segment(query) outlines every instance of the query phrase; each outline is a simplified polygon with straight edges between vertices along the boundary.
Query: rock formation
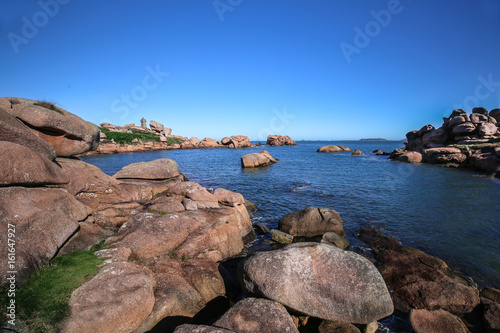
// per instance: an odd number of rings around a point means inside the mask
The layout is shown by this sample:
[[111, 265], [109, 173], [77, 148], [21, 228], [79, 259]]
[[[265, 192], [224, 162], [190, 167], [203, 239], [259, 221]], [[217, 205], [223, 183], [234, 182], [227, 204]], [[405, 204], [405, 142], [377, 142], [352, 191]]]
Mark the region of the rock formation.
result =
[[351, 151], [351, 149], [347, 147], [343, 146], [329, 145], [328, 146], [324, 146], [319, 148], [317, 151], [318, 152], [330, 153], [334, 152]]
[[270, 164], [275, 163], [278, 161], [272, 157], [267, 151], [262, 151], [258, 153], [253, 153], [247, 154], [241, 157], [241, 161], [243, 169], [244, 168], [251, 168], [263, 166], [266, 166]]
[[485, 108], [473, 108], [472, 114], [468, 115], [466, 111], [460, 109], [454, 110], [450, 116], [443, 118], [443, 125], [437, 129], [430, 125], [426, 125], [419, 130], [415, 130], [406, 134], [407, 139], [406, 148], [402, 150], [396, 150], [391, 154], [391, 158], [404, 162], [415, 163], [423, 162], [456, 167], [466, 167], [496, 175], [500, 178], [500, 133], [498, 128], [499, 124], [497, 118], [500, 118], [500, 109], [494, 109], [489, 113]]
[[267, 141], [266, 145], [271, 146], [295, 146], [298, 144], [288, 136], [276, 135], [270, 135], [267, 137]]
[[309, 207], [302, 210], [290, 213], [284, 216], [279, 222], [278, 226], [280, 231], [287, 233], [293, 236], [302, 236], [309, 237], [322, 235], [328, 232], [333, 232], [341, 236], [345, 236], [342, 223], [343, 222], [338, 212], [332, 209]]
[[52, 146], [55, 150], [58, 156], [69, 156], [82, 153], [97, 148], [99, 141], [99, 128], [93, 124], [84, 120], [77, 116], [69, 112], [50, 103], [21, 98], [16, 98], [2, 97], [0, 100], [0, 109], [21, 121], [24, 124], [35, 134]]

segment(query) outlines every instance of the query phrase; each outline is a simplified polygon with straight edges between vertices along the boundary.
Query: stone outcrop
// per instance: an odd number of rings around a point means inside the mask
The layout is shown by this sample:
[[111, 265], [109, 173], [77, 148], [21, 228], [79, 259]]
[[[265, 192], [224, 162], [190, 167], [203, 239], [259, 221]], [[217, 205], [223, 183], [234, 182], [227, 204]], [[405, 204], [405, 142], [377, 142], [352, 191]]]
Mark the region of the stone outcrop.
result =
[[430, 125], [426, 125], [419, 130], [410, 131], [406, 135], [407, 141], [405, 149], [392, 153], [391, 158], [404, 162], [414, 163], [423, 162], [447, 166], [469, 168], [500, 177], [500, 156], [497, 155], [496, 150], [500, 145], [499, 141], [500, 135], [498, 118], [500, 118], [498, 109], [494, 109], [490, 113], [484, 108], [474, 108], [471, 115], [461, 109], [454, 110], [450, 116], [443, 118], [443, 125], [437, 129]]
[[3, 110], [0, 104], [0, 141], [7, 141], [25, 146], [37, 153], [52, 161], [56, 158], [56, 152], [54, 148], [35, 134], [25, 125], [22, 122]]
[[362, 151], [358, 149], [356, 149], [352, 151], [351, 155], [363, 155]]
[[30, 130], [52, 146], [55, 150], [58, 156], [69, 156], [83, 153], [97, 148], [99, 141], [99, 128], [95, 125], [61, 108], [55, 106], [49, 103], [20, 98], [12, 98], [4, 97], [0, 99], [0, 108], [21, 121], [30, 128]]
[[446, 311], [442, 310], [428, 311], [430, 310], [412, 310], [410, 314], [410, 319], [413, 330], [417, 333], [440, 333], [444, 332], [465, 333], [470, 332], [462, 321], [461, 319]]
[[0, 154], [1, 158], [0, 169], [0, 186], [11, 186], [15, 185], [30, 186], [35, 186], [55, 184], [61, 184], [68, 183], [69, 179], [63, 175], [60, 167], [55, 163], [49, 160], [44, 156], [23, 145], [5, 141], [0, 141]]
[[199, 143], [198, 147], [201, 148], [217, 148], [223, 146], [216, 141], [216, 140], [209, 138], [205, 138]]
[[325, 146], [321, 147], [316, 151], [319, 152], [329, 153], [346, 151], [350, 151], [352, 150], [347, 147], [343, 146], [330, 145]]
[[247, 298], [240, 301], [235, 305], [213, 324], [214, 326], [230, 330], [241, 333], [253, 333], [257, 332], [266, 333], [297, 333], [299, 332], [291, 317], [283, 306], [270, 300], [254, 298]]
[[393, 305], [387, 288], [380, 274], [371, 262], [359, 255], [348, 251], [344, 251], [330, 245], [313, 243], [296, 243], [279, 250], [256, 253], [241, 264], [239, 271], [241, 283], [247, 293], [267, 298], [280, 303], [291, 309], [314, 317], [350, 323], [367, 324], [389, 315], [393, 312]]
[[480, 302], [478, 289], [472, 282], [450, 268], [441, 260], [431, 256], [417, 249], [403, 246], [393, 238], [385, 236], [379, 231], [361, 229], [359, 238], [370, 246], [375, 252], [378, 262], [377, 267], [391, 290], [394, 303], [396, 308], [402, 311], [408, 311], [412, 309], [444, 310], [458, 316], [471, 312]]
[[[42, 266], [47, 264], [71, 235], [78, 229], [78, 222], [86, 219], [88, 215], [86, 207], [75, 199], [72, 195], [61, 189], [13, 187], [0, 188], [0, 214], [1, 218], [0, 231], [6, 238], [8, 229], [15, 229], [16, 242], [15, 246], [16, 254], [15, 263], [19, 281], [22, 281]], [[6, 241], [0, 252], [0, 275], [4, 284], [9, 269]]]
[[309, 237], [322, 235], [328, 232], [333, 232], [341, 236], [345, 236], [342, 223], [343, 222], [338, 212], [332, 209], [322, 208], [308, 207], [302, 210], [290, 213], [281, 218], [278, 225], [279, 230], [294, 236], [302, 236]]
[[199, 139], [195, 137], [191, 137], [190, 139], [186, 140], [183, 141], [180, 147], [182, 149], [191, 149], [198, 148], [200, 141]]
[[170, 179], [179, 175], [178, 165], [174, 160], [168, 159], [158, 159], [153, 161], [147, 162], [140, 162], [131, 164], [124, 167], [112, 177], [118, 179], [138, 179], [161, 180]]
[[244, 168], [253, 168], [257, 167], [266, 166], [277, 162], [277, 160], [270, 155], [267, 151], [262, 151], [258, 153], [253, 153], [247, 154], [241, 157], [241, 161], [243, 169]]
[[295, 146], [298, 144], [288, 136], [276, 135], [268, 135], [266, 145], [271, 146]]

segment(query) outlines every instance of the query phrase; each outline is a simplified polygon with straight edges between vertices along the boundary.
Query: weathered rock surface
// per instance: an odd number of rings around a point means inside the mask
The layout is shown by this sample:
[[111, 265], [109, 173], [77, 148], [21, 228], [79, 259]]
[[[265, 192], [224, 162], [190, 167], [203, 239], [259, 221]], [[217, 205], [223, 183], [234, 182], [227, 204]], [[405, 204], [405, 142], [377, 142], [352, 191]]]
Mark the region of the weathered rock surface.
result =
[[35, 186], [55, 184], [61, 184], [68, 183], [68, 179], [62, 172], [61, 168], [55, 163], [51, 161], [44, 156], [36, 152], [25, 146], [15, 143], [4, 141], [0, 141], [0, 154], [1, 158], [0, 171], [0, 186], [13, 186], [18, 185]]
[[180, 148], [185, 149], [192, 149], [197, 148], [200, 142], [200, 141], [198, 138], [194, 137], [191, 138], [183, 141], [180, 147]]
[[222, 188], [218, 188], [214, 190], [213, 194], [217, 199], [220, 204], [226, 205], [234, 207], [239, 205], [243, 205], [245, 204], [245, 200], [243, 196], [239, 193], [233, 192]]
[[266, 145], [273, 146], [295, 146], [298, 144], [288, 136], [276, 135], [268, 135]]
[[448, 312], [443, 310], [430, 311], [426, 310], [412, 310], [410, 314], [410, 320], [413, 328], [416, 333], [441, 333], [445, 332], [464, 333], [468, 333], [469, 331], [463, 322], [459, 318]]
[[150, 208], [149, 206], [149, 211], [153, 212], [155, 211], [163, 213], [174, 213], [181, 212], [185, 211], [185, 207], [182, 203], [182, 199], [175, 197], [160, 197], [152, 201]]
[[56, 157], [56, 152], [54, 148], [35, 134], [26, 126], [20, 121], [2, 109], [0, 104], [0, 141], [6, 141], [11, 142], [25, 146], [45, 157], [49, 160], [53, 161]]
[[217, 327], [202, 325], [197, 325], [185, 324], [180, 326], [179, 326], [175, 329], [174, 333], [236, 333], [236, 332]]
[[285, 244], [285, 245], [294, 243], [293, 242], [293, 236], [284, 232], [278, 230], [272, 229], [271, 231], [270, 229], [271, 239], [274, 241], [280, 244]]
[[151, 272], [145, 268], [129, 262], [114, 262], [104, 267], [92, 280], [75, 290], [70, 299], [71, 315], [67, 320], [61, 332], [68, 333], [91, 333], [100, 332], [104, 333], [127, 332], [134, 332], [141, 325], [151, 312], [155, 303], [154, 292], [156, 283]]
[[393, 238], [385, 236], [379, 231], [361, 229], [359, 238], [366, 243], [375, 251], [378, 262], [377, 266], [384, 279], [391, 290], [395, 306], [400, 310], [407, 311], [411, 309], [444, 310], [456, 315], [461, 316], [472, 311], [479, 303], [479, 292], [475, 285], [460, 274], [452, 270], [441, 260], [431, 256], [417, 249], [403, 246]]
[[397, 156], [397, 160], [402, 162], [413, 163], [421, 163], [423, 158], [421, 153], [413, 151], [407, 151], [409, 152], [405, 152]]
[[305, 209], [287, 214], [280, 220], [278, 226], [279, 230], [294, 236], [303, 236], [310, 237], [324, 234], [328, 232], [333, 232], [341, 236], [345, 236], [342, 223], [343, 222], [338, 212], [332, 209], [323, 208], [307, 207]]
[[344, 251], [330, 245], [313, 243], [296, 243], [279, 250], [257, 253], [242, 263], [239, 270], [240, 280], [245, 290], [251, 295], [259, 295], [278, 302], [292, 309], [314, 317], [352, 323], [367, 324], [392, 314], [393, 308], [392, 302], [385, 283], [376, 268], [366, 259], [352, 252]]
[[205, 188], [198, 184], [193, 182], [181, 182], [169, 186], [166, 193], [169, 195], [173, 195], [182, 196], [187, 198], [193, 200], [196, 205], [198, 209], [211, 208], [219, 208], [218, 199], [214, 194], [209, 193]]
[[333, 232], [328, 232], [324, 234], [322, 238], [321, 243], [325, 243], [329, 245], [332, 245], [344, 250], [348, 248], [350, 244], [349, 243], [346, 238], [337, 234]]
[[283, 306], [272, 301], [264, 299], [252, 298], [247, 298], [240, 301], [236, 304], [212, 325], [241, 333], [253, 333], [257, 332], [264, 333], [286, 333], [299, 332], [295, 326], [291, 317]]
[[329, 145], [327, 146], [320, 147], [317, 151], [317, 152], [321, 152], [330, 153], [335, 152], [350, 151], [350, 149], [346, 147], [343, 146]]
[[[97, 148], [99, 141], [99, 128], [95, 125], [63, 109], [56, 107], [56, 110], [52, 110], [43, 106], [35, 105], [37, 101], [21, 98], [14, 98], [4, 97], [0, 99], [0, 108], [20, 120], [25, 124], [37, 135], [51, 145], [55, 149], [58, 156], [69, 156], [82, 153]], [[18, 101], [13, 105], [12, 100]]]
[[199, 148], [215, 148], [220, 147], [216, 140], [209, 138], [204, 138], [198, 145]]
[[361, 333], [359, 329], [355, 326], [351, 324], [334, 321], [325, 320], [319, 325], [318, 329], [318, 333]]
[[138, 179], [161, 180], [169, 179], [178, 176], [179, 172], [177, 162], [171, 159], [159, 159], [148, 162], [140, 162], [131, 164], [124, 167], [113, 176], [114, 178], [119, 179]]
[[242, 156], [241, 159], [242, 166], [245, 168], [251, 168], [263, 166], [266, 166], [270, 164], [275, 163], [278, 161], [272, 157], [267, 151], [262, 151], [258, 153], [252, 153]]
[[493, 288], [487, 288], [482, 289], [480, 295], [481, 299], [482, 313], [483, 311], [482, 317], [483, 325], [486, 332], [500, 332], [500, 290]]
[[235, 135], [237, 136], [231, 136], [231, 140], [229, 143], [225, 143], [231, 148], [242, 148], [255, 147], [247, 136], [239, 135]]
[[465, 162], [467, 158], [465, 154], [462, 153], [460, 149], [452, 147], [444, 147], [442, 148], [431, 148], [423, 150], [423, 160], [428, 163], [437, 164], [459, 164]]
[[5, 246], [0, 250], [0, 272], [3, 284], [9, 270], [7, 251], [7, 231], [15, 225], [16, 245], [16, 268], [18, 275], [18, 280], [22, 281], [37, 270], [41, 266], [47, 264], [57, 251], [78, 228], [78, 222], [84, 220], [87, 216], [87, 208], [66, 191], [59, 189], [12, 187], [0, 188], [0, 217], [2, 221], [0, 228]]
[[352, 151], [351, 155], [363, 155], [362, 151], [358, 149], [356, 149]]

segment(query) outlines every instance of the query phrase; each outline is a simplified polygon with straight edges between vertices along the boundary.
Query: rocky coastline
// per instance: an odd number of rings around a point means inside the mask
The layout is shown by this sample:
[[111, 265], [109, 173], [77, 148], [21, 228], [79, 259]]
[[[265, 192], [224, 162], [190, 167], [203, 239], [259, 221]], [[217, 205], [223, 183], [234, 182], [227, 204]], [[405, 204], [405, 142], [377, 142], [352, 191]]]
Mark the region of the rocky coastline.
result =
[[[332, 209], [311, 207], [283, 216], [278, 225], [279, 232], [293, 243], [287, 246], [274, 243], [274, 250], [254, 253], [248, 245], [256, 236], [244, 196], [223, 188], [209, 190], [187, 179], [172, 159], [165, 159], [129, 164], [112, 176], [104, 174], [101, 170], [74, 157], [98, 148], [99, 128], [64, 110], [24, 99], [0, 99], [0, 155], [4, 162], [0, 167], [0, 209], [2, 238], [13, 233], [15, 242], [14, 252], [2, 247], [0, 266], [2, 283], [8, 282], [9, 271], [15, 271], [14, 289], [23, 288], [23, 284], [56, 259], [101, 245], [94, 255], [102, 259], [96, 273], [87, 275], [69, 295], [69, 311], [56, 326], [36, 319], [14, 317], [16, 325], [2, 324], [5, 328], [21, 331], [70, 332], [146, 332], [152, 330], [172, 332], [374, 332], [396, 310], [416, 332], [497, 332], [500, 328], [500, 291], [492, 288], [478, 289], [474, 282], [448, 267], [444, 262], [417, 249], [407, 247], [375, 230], [359, 230], [357, 235], [372, 251], [363, 255], [350, 250], [340, 214]], [[226, 146], [244, 144], [248, 141], [236, 135], [220, 142]], [[258, 232], [274, 232], [262, 224]], [[277, 139], [285, 144], [289, 139]]]
[[443, 117], [443, 123], [441, 127], [435, 128], [431, 125], [427, 125], [418, 130], [412, 131], [406, 134], [407, 141], [404, 148], [395, 150], [391, 154], [391, 158], [398, 161], [412, 163], [427, 163], [440, 165], [448, 167], [465, 168], [485, 173], [494, 177], [500, 178], [500, 109], [495, 109], [488, 112], [485, 108], [475, 107], [470, 115], [464, 110], [460, 109], [454, 110], [449, 117]]

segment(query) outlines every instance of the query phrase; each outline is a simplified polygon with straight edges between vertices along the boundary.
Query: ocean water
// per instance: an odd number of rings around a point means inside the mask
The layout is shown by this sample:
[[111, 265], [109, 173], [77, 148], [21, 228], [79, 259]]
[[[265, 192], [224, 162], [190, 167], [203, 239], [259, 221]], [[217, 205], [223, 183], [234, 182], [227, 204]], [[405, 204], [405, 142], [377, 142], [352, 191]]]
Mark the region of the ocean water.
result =
[[[450, 266], [473, 278], [479, 285], [500, 288], [500, 180], [488, 178], [483, 175], [468, 171], [423, 164], [416, 165], [400, 163], [389, 160], [387, 156], [377, 156], [371, 152], [377, 149], [388, 151], [404, 146], [400, 141], [338, 141], [334, 142], [300, 141], [296, 147], [262, 147], [238, 149], [217, 148], [213, 149], [173, 150], [86, 157], [81, 159], [97, 166], [110, 176], [130, 163], [169, 157], [177, 161], [180, 169], [189, 179], [209, 188], [221, 187], [241, 193], [259, 207], [252, 222], [264, 222], [277, 229], [278, 220], [286, 214], [310, 206], [335, 209], [341, 214], [349, 241], [356, 246], [362, 246], [355, 236], [359, 228], [374, 228], [383, 230], [385, 234], [396, 238], [404, 245], [412, 246], [443, 259]], [[240, 157], [248, 153], [264, 150], [279, 160], [277, 164], [257, 169], [241, 169]], [[350, 152], [330, 153], [316, 153], [317, 148], [329, 144], [343, 145], [363, 151], [363, 156], [351, 156]]]

